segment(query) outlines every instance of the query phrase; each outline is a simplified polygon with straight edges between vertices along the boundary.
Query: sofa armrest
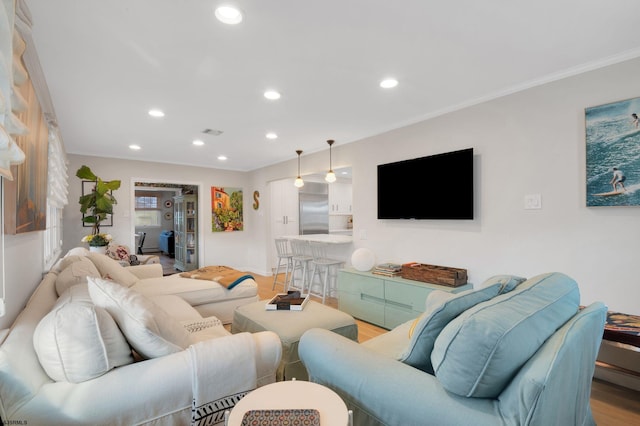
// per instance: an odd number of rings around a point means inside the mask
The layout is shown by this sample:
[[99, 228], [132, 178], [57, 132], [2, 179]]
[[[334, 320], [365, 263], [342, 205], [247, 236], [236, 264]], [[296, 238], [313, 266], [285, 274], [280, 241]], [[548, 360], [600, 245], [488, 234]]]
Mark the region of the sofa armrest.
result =
[[145, 264], [132, 266], [127, 269], [140, 279], [163, 277], [163, 269], [161, 263], [156, 263], [154, 264]]
[[313, 329], [306, 332], [299, 341], [299, 355], [306, 367], [311, 381], [325, 385], [338, 393], [353, 412], [355, 425], [372, 424], [395, 425], [424, 425], [426, 419], [436, 419], [439, 425], [455, 424], [494, 425], [500, 416], [496, 400], [460, 397], [446, 392], [435, 377], [396, 360], [386, 357], [337, 334], [323, 329]]

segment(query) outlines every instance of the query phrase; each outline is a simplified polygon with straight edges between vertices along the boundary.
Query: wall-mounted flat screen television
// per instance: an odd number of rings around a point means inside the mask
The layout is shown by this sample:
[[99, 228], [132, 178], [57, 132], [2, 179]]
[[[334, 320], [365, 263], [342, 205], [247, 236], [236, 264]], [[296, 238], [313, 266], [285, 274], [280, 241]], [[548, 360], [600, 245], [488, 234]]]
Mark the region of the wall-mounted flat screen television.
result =
[[474, 193], [473, 148], [378, 165], [377, 172], [378, 219], [433, 219], [470, 220], [474, 218]]

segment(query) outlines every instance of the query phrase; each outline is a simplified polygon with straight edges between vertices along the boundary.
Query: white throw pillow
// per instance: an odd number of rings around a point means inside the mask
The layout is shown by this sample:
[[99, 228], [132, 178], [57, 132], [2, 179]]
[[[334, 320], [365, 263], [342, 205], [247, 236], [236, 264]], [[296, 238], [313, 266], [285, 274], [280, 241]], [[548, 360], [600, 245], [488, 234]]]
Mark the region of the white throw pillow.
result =
[[88, 256], [89, 258], [94, 264], [103, 278], [110, 279], [126, 287], [130, 287], [138, 281], [138, 278], [126, 268], [122, 266], [119, 262], [103, 254], [90, 252]]
[[95, 304], [106, 309], [116, 321], [118, 325], [135, 351], [143, 357], [148, 358], [160, 357], [186, 349], [190, 345], [189, 334], [178, 321], [170, 316], [149, 299], [137, 292], [113, 282], [98, 278], [89, 278], [88, 286], [90, 295]]
[[73, 256], [69, 258], [65, 258], [61, 266], [63, 269], [58, 275], [55, 283], [56, 291], [59, 296], [63, 294], [67, 289], [75, 285], [87, 283], [87, 276], [100, 277], [100, 273], [91, 260], [85, 257]]
[[101, 376], [113, 368], [134, 362], [131, 349], [112, 317], [103, 309], [86, 302], [69, 302], [55, 308], [41, 320], [34, 331], [33, 344], [39, 360], [46, 373], [54, 380], [75, 383], [86, 381]]
[[85, 281], [85, 283], [72, 286], [62, 293], [59, 297], [54, 306], [51, 310], [57, 309], [68, 303], [77, 303], [81, 302], [90, 304], [94, 304], [88, 292], [88, 285]]

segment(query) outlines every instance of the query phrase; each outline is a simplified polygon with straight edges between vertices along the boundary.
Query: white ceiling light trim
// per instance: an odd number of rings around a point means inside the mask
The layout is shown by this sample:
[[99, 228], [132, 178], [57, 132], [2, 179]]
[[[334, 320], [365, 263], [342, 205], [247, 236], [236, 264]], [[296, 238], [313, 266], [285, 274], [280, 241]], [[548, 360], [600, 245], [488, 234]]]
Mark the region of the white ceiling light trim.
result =
[[274, 90], [269, 90], [264, 93], [264, 97], [270, 100], [276, 100], [281, 98], [281, 94], [278, 92]]
[[150, 109], [148, 112], [149, 115], [155, 118], [161, 118], [165, 116], [165, 114], [162, 110], [158, 109]]
[[137, 144], [133, 144], [129, 145], [129, 147], [131, 150], [139, 150], [142, 148], [138, 145]]
[[398, 85], [398, 81], [396, 79], [390, 78], [389, 78], [382, 80], [380, 83], [380, 87], [385, 88], [393, 88], [397, 86]]
[[227, 157], [223, 155], [220, 155], [216, 158], [221, 161], [226, 161], [228, 158]]
[[204, 145], [204, 142], [202, 140], [196, 139], [197, 140], [193, 140], [192, 144], [196, 146], [200, 146]]
[[243, 16], [241, 12], [238, 8], [228, 5], [224, 5], [216, 8], [215, 11], [215, 15], [218, 20], [223, 23], [231, 25], [235, 25], [243, 21]]
[[270, 132], [265, 135], [265, 137], [268, 139], [273, 140], [278, 138], [278, 136], [277, 134], [273, 132]]

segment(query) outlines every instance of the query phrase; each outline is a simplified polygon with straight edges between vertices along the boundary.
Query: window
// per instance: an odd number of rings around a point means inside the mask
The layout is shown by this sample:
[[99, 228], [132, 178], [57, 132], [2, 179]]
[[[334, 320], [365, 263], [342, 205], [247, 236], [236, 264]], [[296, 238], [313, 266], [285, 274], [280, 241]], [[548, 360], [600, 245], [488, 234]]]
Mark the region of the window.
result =
[[135, 209], [158, 209], [158, 196], [135, 196]]
[[66, 155], [62, 147], [59, 135], [58, 129], [50, 126], [49, 131], [48, 164], [48, 176], [46, 226], [44, 234], [43, 249], [44, 271], [49, 270], [61, 254], [63, 235], [62, 214], [64, 206], [68, 203], [68, 179], [66, 161]]
[[147, 194], [143, 195], [135, 195], [135, 221], [134, 225], [137, 227], [160, 227], [162, 224], [162, 212], [159, 207], [160, 203], [159, 196], [152, 194]]
[[162, 215], [160, 210], [135, 210], [135, 227], [160, 227], [161, 225]]

